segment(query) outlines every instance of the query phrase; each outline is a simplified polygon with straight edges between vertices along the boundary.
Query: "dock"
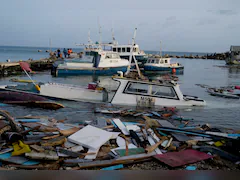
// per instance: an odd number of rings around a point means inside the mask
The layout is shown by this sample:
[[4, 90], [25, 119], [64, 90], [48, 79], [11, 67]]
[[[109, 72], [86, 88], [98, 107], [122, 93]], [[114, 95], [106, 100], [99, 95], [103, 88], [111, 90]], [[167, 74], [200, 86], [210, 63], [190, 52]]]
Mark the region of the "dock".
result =
[[0, 65], [0, 77], [3, 77], [13, 75], [18, 75], [23, 73], [23, 72], [20, 66], [19, 62], [26, 62], [30, 64], [30, 68], [34, 71], [41, 71], [48, 70], [52, 68], [52, 64], [56, 61], [55, 60], [48, 58], [44, 58], [46, 59], [34, 60], [19, 61], [15, 62], [1, 62]]

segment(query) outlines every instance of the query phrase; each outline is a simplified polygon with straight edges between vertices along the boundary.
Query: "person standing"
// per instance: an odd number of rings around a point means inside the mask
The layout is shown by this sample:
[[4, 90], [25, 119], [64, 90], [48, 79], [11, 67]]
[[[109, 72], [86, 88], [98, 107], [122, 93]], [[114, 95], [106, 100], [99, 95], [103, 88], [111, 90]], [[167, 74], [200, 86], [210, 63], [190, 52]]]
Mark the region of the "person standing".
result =
[[70, 57], [71, 51], [72, 50], [68, 49], [68, 59]]
[[63, 53], [65, 58], [66, 58], [68, 53], [66, 49], [64, 47]]
[[60, 58], [60, 54], [61, 52], [59, 48], [57, 51], [58, 58]]

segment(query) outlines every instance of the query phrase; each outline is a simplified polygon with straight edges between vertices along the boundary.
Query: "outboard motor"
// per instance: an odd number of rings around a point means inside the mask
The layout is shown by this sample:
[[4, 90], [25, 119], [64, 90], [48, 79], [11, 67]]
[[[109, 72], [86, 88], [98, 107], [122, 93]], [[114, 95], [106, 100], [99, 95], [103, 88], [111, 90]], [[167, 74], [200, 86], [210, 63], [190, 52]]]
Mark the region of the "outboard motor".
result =
[[106, 89], [104, 87], [103, 89], [103, 102], [108, 102], [108, 93]]

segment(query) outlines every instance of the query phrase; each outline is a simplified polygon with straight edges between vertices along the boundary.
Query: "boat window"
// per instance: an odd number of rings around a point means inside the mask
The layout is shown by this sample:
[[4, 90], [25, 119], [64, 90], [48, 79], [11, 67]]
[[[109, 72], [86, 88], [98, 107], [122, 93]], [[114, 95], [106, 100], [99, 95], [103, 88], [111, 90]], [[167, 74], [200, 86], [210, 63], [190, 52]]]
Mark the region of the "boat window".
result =
[[130, 82], [128, 86], [125, 90], [124, 93], [128, 93], [139, 94], [144, 94], [144, 95], [148, 94], [148, 84], [142, 84], [131, 82]]
[[147, 63], [150, 63], [151, 61], [151, 59], [147, 60]]
[[168, 60], [165, 60], [165, 63], [168, 63]]
[[116, 52], [116, 48], [114, 46], [113, 51], [114, 52]]
[[131, 51], [130, 47], [127, 47], [127, 52], [130, 52]]
[[151, 63], [154, 63], [156, 61], [153, 59], [152, 58]]
[[122, 48], [122, 52], [125, 52], [125, 48]]
[[159, 64], [159, 59], [157, 59], [156, 62], [156, 64]]
[[156, 85], [152, 85], [152, 95], [156, 96], [165, 97], [177, 98], [175, 91], [174, 92], [173, 87], [160, 86]]
[[118, 52], [121, 52], [121, 48], [118, 48]]
[[161, 60], [160, 63], [163, 64], [163, 60]]

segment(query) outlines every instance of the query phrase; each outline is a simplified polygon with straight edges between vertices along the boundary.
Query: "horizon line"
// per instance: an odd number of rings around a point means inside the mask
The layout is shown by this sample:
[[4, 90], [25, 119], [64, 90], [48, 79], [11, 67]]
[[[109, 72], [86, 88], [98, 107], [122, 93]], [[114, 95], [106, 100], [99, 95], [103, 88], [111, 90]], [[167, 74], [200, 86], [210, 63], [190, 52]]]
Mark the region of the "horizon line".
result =
[[[16, 45], [0, 45], [0, 47], [26, 47], [41, 48], [49, 48], [49, 49], [51, 48], [46, 46], [32, 46]], [[165, 52], [179, 52], [194, 53], [205, 53], [209, 54], [216, 53], [224, 53], [222, 52], [202, 52], [198, 51], [200, 52], [192, 51], [181, 51], [167, 50], [162, 51]], [[78, 49], [82, 49], [84, 48], [74, 47], [64, 47], [67, 48], [73, 48]], [[145, 51], [149, 51], [160, 52], [159, 50], [142, 50]], [[52, 48], [56, 49], [61, 48], [65, 48], [63, 47], [50, 47]], [[227, 52], [226, 50], [225, 52]]]

